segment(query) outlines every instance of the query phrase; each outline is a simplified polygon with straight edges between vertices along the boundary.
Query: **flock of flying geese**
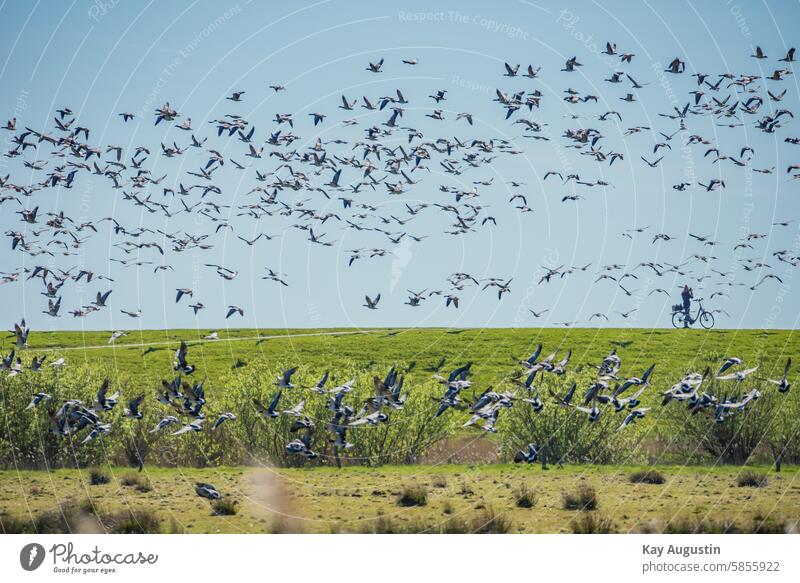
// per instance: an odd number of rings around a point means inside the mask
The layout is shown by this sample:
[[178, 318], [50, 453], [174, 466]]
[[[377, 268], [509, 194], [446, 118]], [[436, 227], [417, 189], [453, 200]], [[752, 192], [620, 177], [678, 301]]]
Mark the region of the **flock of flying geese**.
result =
[[[108, 261], [122, 267], [164, 276], [185, 265], [179, 254], [211, 252], [225, 234], [233, 234], [246, 249], [292, 233], [304, 233], [308, 247], [321, 250], [339, 245], [345, 231], [363, 243], [346, 250], [348, 267], [391, 256], [402, 242], [420, 242], [435, 235], [462, 236], [498, 226], [499, 219], [482, 195], [495, 184], [487, 171], [493, 160], [527, 155], [522, 143], [560, 139], [537, 117], [549, 96], [530, 84], [522, 89], [496, 90], [494, 100], [501, 116], [523, 132], [518, 141], [492, 136], [450, 137], [454, 131], [476, 133], [476, 115], [466, 110], [451, 116], [449, 90], [436, 88], [428, 97], [433, 108], [419, 121], [442, 130], [428, 137], [411, 118], [418, 113], [400, 88], [384, 96], [339, 97], [337, 110], [311, 111], [303, 118], [313, 131], [332, 123], [361, 133], [359, 138], [326, 132], [328, 138], [305, 138], [294, 132], [305, 123], [292, 113], [277, 112], [266, 132], [236, 110], [251, 92], [238, 89], [227, 97], [229, 111], [209, 121], [211, 132], [193, 125], [189, 112], [179, 111], [167, 101], [153, 112], [153, 124], [170, 127], [160, 143], [126, 147], [94, 141], [95, 132], [69, 106], [56, 109], [52, 127], [34, 128], [13, 116], [2, 127], [9, 135], [3, 157], [26, 173], [26, 179], [0, 176], [0, 208], [13, 207], [21, 225], [6, 230], [12, 252], [25, 257], [16, 269], [0, 272], [0, 284], [40, 279], [48, 317], [60, 317], [65, 284], [100, 284], [92, 302], [71, 305], [70, 315], [81, 318], [108, 307], [116, 277], [127, 273], [84, 264], [87, 247], [107, 224], [112, 236]], [[729, 164], [763, 174], [774, 173], [774, 165], [756, 165], [760, 158], [749, 144], [731, 149], [689, 129], [693, 118], [705, 117], [722, 127], [750, 125], [767, 134], [778, 134], [794, 117], [782, 104], [787, 92], [776, 89], [792, 72], [795, 50], [791, 48], [771, 75], [694, 72], [686, 104], [658, 114], [670, 126], [662, 128], [622, 124], [633, 112], [588, 110], [609, 100], [569, 88], [563, 92], [576, 127], [567, 127], [560, 136], [568, 151], [598, 164], [622, 162], [626, 155], [607, 144], [606, 136], [618, 129], [624, 140], [656, 136], [651, 155], [641, 155], [642, 163], [654, 169], [683, 146], [704, 149], [703, 157], [716, 167]], [[702, 284], [710, 278], [718, 288], [709, 298], [725, 298], [734, 286], [754, 291], [767, 282], [784, 283], [773, 262], [764, 261], [771, 251], [757, 247], [770, 233], [750, 232], [731, 244], [736, 259], [725, 269], [716, 268], [714, 248], [724, 244], [703, 233], [689, 233], [689, 240], [698, 250], [682, 260], [598, 265], [592, 269], [594, 284], [615, 285], [623, 298], [672, 294], [668, 286], [634, 290], [641, 269], [659, 278], [670, 276]], [[408, 292], [407, 306], [418, 307], [434, 296], [457, 310], [463, 290], [478, 289], [497, 294], [498, 301], [511, 292], [512, 277], [478, 277], [460, 271], [445, 278], [443, 284]], [[65, 196], [88, 176], [101, 180], [125, 212], [115, 217], [75, 217], [57, 209], [53, 191]], [[543, 186], [558, 182], [562, 204], [578, 203], [594, 188], [614, 188], [608, 181], [552, 169], [544, 173]], [[635, 55], [608, 43], [604, 54], [620, 56], [619, 69], [603, 80], [611, 86], [630, 84], [621, 101], [628, 104], [646, 96], [647, 83], [635, 79], [630, 71]], [[541, 67], [505, 63], [498, 82], [535, 84], [542, 74]], [[523, 180], [510, 180], [502, 186], [512, 194], [507, 205], [521, 214], [535, 213]], [[540, 267], [539, 285], [589, 271], [592, 262], [581, 266], [551, 265]], [[435, 170], [462, 186], [439, 184], [437, 197], [406, 199]], [[656, 246], [684, 238], [676, 233], [655, 232], [648, 226], [635, 226], [620, 234], [631, 239], [643, 237]], [[196, 313], [207, 307], [186, 279], [175, 282], [176, 300]], [[709, 179], [673, 184], [675, 191], [697, 190], [708, 193], [727, 188], [717, 171]], [[171, 232], [150, 225], [186, 215], [196, 217], [195, 227]], [[421, 214], [437, 213], [443, 225], [439, 233], [416, 230]], [[235, 268], [210, 261], [202, 265], [226, 282], [241, 275]], [[187, 158], [182, 173], [155, 175], [154, 168], [172, 158]], [[238, 195], [223, 189], [222, 175], [238, 175], [251, 188]], [[775, 249], [770, 255], [789, 269], [800, 264], [797, 250]], [[288, 287], [292, 277], [267, 266], [261, 279]], [[675, 57], [664, 73], [689, 77], [684, 61]], [[558, 74], [566, 80], [584, 64], [572, 56]], [[366, 290], [365, 308], [379, 310], [380, 290]], [[369, 62], [364, 75], [382, 75], [388, 62]], [[128, 111], [119, 113], [120, 131], [140, 120]], [[242, 306], [225, 303], [225, 319], [245, 315]], [[142, 317], [142, 309], [122, 306], [119, 312], [132, 318]], [[800, 178], [800, 164], [789, 164], [786, 172], [792, 180]], [[785, 136], [787, 147], [800, 146], [800, 137]], [[637, 311], [635, 307], [616, 312], [625, 320]], [[751, 57], [760, 61], [768, 58], [758, 46]], [[608, 313], [593, 313], [588, 320], [609, 320]], [[737, 278], [742, 272], [754, 274], [749, 284]], [[773, 222], [773, 228], [788, 227], [792, 219]], [[417, 59], [404, 59], [399, 66], [416, 66]], [[290, 90], [280, 84], [270, 86], [275, 93]], [[581, 121], [592, 115], [596, 121], [593, 128]], [[529, 310], [537, 318], [550, 309]]]
[[[267, 404], [252, 398], [252, 405], [267, 424], [284, 415], [292, 418], [290, 433], [294, 436], [284, 445], [287, 454], [312, 460], [318, 457], [311, 442], [319, 422], [305, 414], [304, 407], [308, 394], [325, 395], [331, 416], [324, 425], [336, 456], [354, 446], [348, 439], [348, 432], [355, 428], [369, 429], [390, 422], [390, 413], [403, 410], [408, 394], [404, 376], [393, 366], [384, 378], [373, 376], [374, 394], [360, 402], [353, 402], [350, 396], [357, 382], [355, 378], [335, 387], [328, 387], [330, 375], [327, 369], [313, 387], [299, 388], [291, 381], [298, 367], [291, 367], [273, 381], [277, 389]], [[470, 377], [472, 362], [456, 368], [446, 376], [433, 376], [442, 387], [441, 396], [432, 396], [436, 405], [430, 408], [431, 420], [455, 410], [466, 416], [465, 426], [496, 434], [500, 412], [515, 406], [529, 407], [538, 415], [546, 405], [542, 395], [546, 374], [558, 379], [565, 375], [572, 356], [571, 349], [560, 360], [555, 352], [543, 358], [540, 343], [530, 357], [516, 361], [517, 366], [507, 380], [513, 389], [500, 392], [489, 386], [479, 394], [473, 389], [471, 396], [465, 399], [461, 394], [473, 385]], [[643, 393], [650, 386], [656, 364], [650, 365], [639, 377], [621, 374], [622, 358], [613, 350], [592, 367], [597, 371], [581, 396], [577, 396], [577, 382], [572, 382], [563, 393], [557, 393], [549, 382], [546, 389], [552, 406], [561, 407], [586, 416], [594, 424], [608, 411], [621, 415], [618, 431], [645, 417], [650, 407], [640, 407]], [[758, 370], [758, 366], [747, 368], [739, 357], [729, 357], [716, 372], [688, 373], [661, 394], [662, 405], [685, 403], [692, 415], [704, 414], [718, 424], [752, 407], [762, 395], [756, 387], [742, 394], [738, 387]], [[149, 432], [154, 435], [166, 432], [173, 436], [219, 431], [223, 425], [238, 420], [232, 411], [208, 412], [203, 382], [185, 380], [198, 370], [188, 360], [189, 348], [183, 341], [175, 352], [173, 371], [178, 374], [171, 380], [162, 380], [154, 398], [167, 412]], [[71, 398], [48, 410], [51, 431], [58, 436], [73, 438], [82, 445], [101, 438], [113, 429], [107, 417], [122, 399], [119, 389], [109, 395], [110, 383], [106, 378], [92, 403]], [[23, 371], [22, 361], [13, 351], [2, 359], [2, 367], [10, 376], [38, 373], [45, 359], [34, 357], [27, 370]], [[141, 394], [129, 399], [123, 418], [135, 423], [143, 419], [142, 407], [147, 395]], [[779, 393], [789, 392], [792, 361], [788, 358], [780, 379], [757, 379], [773, 384]], [[515, 454], [514, 462], [534, 463], [543, 448], [532, 442]], [[24, 321], [15, 325], [16, 347], [25, 349], [30, 331]], [[37, 392], [25, 409], [35, 409], [53, 400], [52, 394]], [[211, 484], [197, 483], [197, 495], [213, 499], [222, 496]], [[733, 385], [730, 394], [716, 395], [708, 385], [714, 381]], [[290, 394], [293, 398], [289, 406], [281, 404]], [[140, 472], [145, 461], [140, 456], [138, 462]], [[53, 365], [65, 366], [61, 360]]]

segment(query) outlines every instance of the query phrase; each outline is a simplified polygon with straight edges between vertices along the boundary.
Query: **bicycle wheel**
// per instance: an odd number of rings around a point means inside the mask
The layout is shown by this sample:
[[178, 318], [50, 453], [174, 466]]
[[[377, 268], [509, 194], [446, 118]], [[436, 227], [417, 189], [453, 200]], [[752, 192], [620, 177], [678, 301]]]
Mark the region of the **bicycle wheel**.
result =
[[683, 327], [685, 314], [682, 312], [675, 312], [672, 316], [672, 323], [675, 328], [679, 328]]
[[714, 316], [709, 312], [704, 311], [700, 316], [699, 320], [702, 327], [706, 329], [711, 329], [714, 325]]

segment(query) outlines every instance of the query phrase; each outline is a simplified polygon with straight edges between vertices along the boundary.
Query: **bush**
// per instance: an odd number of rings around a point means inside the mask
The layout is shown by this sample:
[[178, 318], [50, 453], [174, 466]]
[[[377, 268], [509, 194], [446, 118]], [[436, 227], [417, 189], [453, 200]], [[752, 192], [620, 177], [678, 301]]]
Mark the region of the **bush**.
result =
[[78, 505], [73, 500], [65, 500], [59, 507], [54, 509], [43, 511], [34, 517], [34, 532], [41, 534], [66, 534], [74, 532], [77, 528], [79, 518], [82, 513]]
[[231, 516], [237, 514], [237, 501], [223, 498], [215, 501], [212, 505], [212, 511], [214, 515], [223, 516]]
[[397, 505], [407, 507], [414, 506], [423, 506], [427, 504], [427, 489], [422, 485], [418, 484], [404, 485], [397, 500]]
[[[509, 461], [516, 452], [527, 447], [530, 442], [546, 446], [542, 454], [542, 461], [551, 464], [581, 464], [585, 463], [606, 464], [619, 462], [632, 463], [631, 451], [635, 451], [635, 436], [637, 431], [635, 427], [629, 427], [627, 431], [617, 431], [621, 420], [611, 410], [605, 409], [599, 419], [593, 423], [589, 421], [587, 415], [578, 413], [574, 409], [551, 405], [545, 406], [538, 414], [528, 405], [521, 407], [516, 406], [503, 414], [504, 431], [500, 433], [501, 449], [504, 458]], [[566, 384], [544, 376], [540, 390], [545, 396], [550, 388], [557, 393], [563, 392]], [[575, 402], [579, 401], [582, 395], [579, 391], [575, 396]], [[577, 385], [581, 386], [583, 381], [579, 380]]]
[[374, 520], [366, 522], [361, 526], [360, 532], [363, 534], [403, 534], [410, 533], [408, 529], [398, 524], [390, 518], [386, 516], [380, 511]]
[[566, 510], [577, 510], [588, 511], [597, 509], [597, 498], [596, 493], [593, 487], [584, 484], [579, 487], [575, 493], [563, 493], [563, 508]]
[[31, 523], [5, 513], [0, 513], [0, 530], [4, 534], [30, 534], [34, 533], [33, 526]]
[[575, 534], [609, 534], [618, 532], [617, 531], [611, 518], [598, 516], [596, 513], [582, 512], [579, 516], [570, 522], [571, 531]]
[[462, 517], [454, 516], [448, 519], [439, 529], [439, 534], [467, 534], [471, 533], [470, 525]]
[[537, 503], [537, 495], [524, 484], [523, 484], [515, 491], [514, 495], [516, 499], [516, 506], [522, 508], [532, 508]]
[[[113, 431], [99, 439], [78, 448], [67, 446], [83, 438], [86, 429], [77, 436], [65, 438], [49, 432], [48, 413], [54, 411], [67, 399], [79, 399], [86, 403], [95, 399], [97, 389], [106, 377], [125, 394], [133, 378], [142, 375], [141, 371], [126, 373], [101, 363], [66, 367], [61, 371], [49, 366], [35, 375], [0, 376], [0, 390], [6, 421], [0, 431], [0, 466], [30, 469], [98, 466], [104, 463], [138, 465], [140, 459], [146, 459], [153, 465], [196, 467], [245, 464], [267, 461], [282, 466], [330, 463], [334, 457], [328, 431], [316, 431], [310, 447], [320, 455], [315, 462], [286, 454], [285, 444], [296, 436], [289, 432], [293, 419], [287, 416], [266, 420], [254, 409], [252, 398], [268, 404], [276, 391], [272, 381], [288, 363], [279, 362], [272, 366], [254, 362], [246, 367], [226, 372], [205, 391], [216, 409], [234, 411], [239, 419], [216, 432], [207, 431], [194, 435], [192, 439], [174, 439], [165, 432], [150, 434], [150, 430], [170, 409], [154, 401], [143, 410], [144, 418], [137, 421], [123, 420], [123, 404], [103, 414], [103, 420], [112, 423]], [[430, 394], [440, 389], [435, 381], [425, 375], [406, 392], [407, 399], [402, 410], [388, 411], [391, 421], [377, 427], [357, 428], [347, 433], [353, 448], [339, 453], [343, 463], [370, 465], [415, 463], [432, 445], [453, 434], [461, 421], [457, 414], [448, 414], [432, 419]], [[392, 363], [383, 362], [367, 365], [352, 360], [337, 367], [337, 379], [357, 378], [353, 391], [345, 399], [344, 404], [360, 408], [365, 400], [374, 396], [373, 375], [383, 376]], [[306, 397], [305, 413], [314, 420], [329, 419], [327, 395], [312, 394]], [[318, 381], [317, 370], [300, 370], [294, 378], [299, 387]], [[25, 410], [33, 393], [50, 393], [54, 399], [32, 410]], [[155, 387], [161, 378], [172, 378], [172, 371], [159, 369], [151, 380]], [[288, 408], [293, 397], [285, 393], [280, 408]]]
[[69, 534], [75, 532], [78, 528], [81, 517], [85, 517], [86, 513], [82, 510], [80, 505], [71, 499], [65, 499], [58, 507], [40, 512], [30, 520], [19, 519], [5, 514], [0, 517], [0, 521], [6, 534]]
[[105, 524], [109, 532], [113, 534], [158, 534], [162, 532], [161, 521], [153, 511], [147, 510], [133, 510], [103, 517], [100, 517], [101, 521]]
[[750, 470], [746, 470], [739, 474], [737, 478], [737, 485], [740, 487], [750, 487], [761, 488], [766, 486], [768, 481], [767, 475], [764, 473], [757, 473]]
[[506, 534], [510, 532], [512, 527], [512, 523], [504, 514], [498, 513], [491, 507], [487, 507], [481, 511], [478, 515], [472, 522], [472, 532], [476, 534]]
[[705, 518], [695, 518], [679, 517], [667, 523], [661, 531], [650, 527], [645, 527], [641, 532], [648, 533], [658, 532], [665, 534], [789, 534], [797, 532], [797, 524], [789, 520], [758, 516], [747, 522], [738, 523], [731, 519], [724, 519], [716, 520]]
[[97, 468], [90, 469], [90, 485], [98, 485], [109, 484], [110, 480], [109, 476], [105, 473]]
[[447, 479], [443, 476], [434, 476], [432, 479], [432, 487], [437, 488], [446, 488], [448, 483], [447, 484]]
[[[776, 432], [778, 427], [785, 427], [787, 415], [792, 416], [791, 407], [796, 411], [796, 397], [780, 394], [775, 391], [764, 391], [763, 395], [743, 411], [734, 413], [722, 423], [715, 423], [710, 415], [705, 413], [691, 414], [685, 404], [673, 402], [663, 408], [662, 418], [664, 422], [660, 424], [660, 431], [666, 440], [672, 443], [683, 459], [691, 459], [699, 449], [719, 463], [742, 465], [748, 462], [761, 446], [765, 449], [773, 446], [783, 453], [783, 461], [790, 463], [792, 451], [797, 451], [796, 432], [792, 431], [793, 439], [785, 433], [780, 435]], [[714, 395], [725, 390], [712, 382], [702, 385], [704, 391]], [[741, 394], [756, 388], [756, 384], [744, 381], [736, 389]], [[789, 421], [793, 425], [796, 429], [796, 421]], [[675, 440], [675, 435], [679, 435], [681, 439]]]
[[635, 472], [629, 477], [629, 481], [633, 483], [658, 484], [662, 484], [666, 481], [663, 475], [659, 472], [655, 470], [645, 470], [643, 471]]
[[663, 530], [663, 534], [740, 534], [746, 532], [735, 521], [728, 519], [715, 520], [706, 518], [696, 519], [682, 517], [670, 521], [665, 526]]
[[133, 487], [138, 491], [144, 493], [152, 491], [152, 487], [148, 478], [141, 474], [131, 472], [124, 474], [120, 479], [121, 486]]
[[298, 534], [303, 532], [302, 526], [295, 521], [291, 521], [282, 516], [275, 516], [270, 522], [267, 532], [271, 534]]

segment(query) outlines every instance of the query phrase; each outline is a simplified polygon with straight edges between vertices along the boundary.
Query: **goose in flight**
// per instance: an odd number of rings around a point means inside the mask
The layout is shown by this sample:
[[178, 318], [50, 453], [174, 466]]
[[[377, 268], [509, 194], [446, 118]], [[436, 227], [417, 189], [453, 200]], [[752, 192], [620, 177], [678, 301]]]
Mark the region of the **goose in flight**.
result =
[[648, 407], [631, 410], [625, 418], [620, 426], [619, 425], [618, 431], [622, 429], [628, 425], [633, 423], [639, 419], [644, 418], [646, 412], [651, 409]]
[[274, 384], [282, 389], [291, 389], [295, 387], [295, 385], [291, 383], [291, 377], [297, 372], [297, 367], [293, 367], [285, 370], [284, 371], [281, 376], [276, 378]]
[[100, 412], [112, 410], [117, 403], [119, 396], [119, 391], [118, 391], [111, 395], [106, 395], [111, 382], [105, 378], [98, 391], [97, 396], [97, 402], [94, 406], [95, 411]]
[[303, 416], [303, 411], [305, 403], [305, 400], [300, 400], [297, 404], [290, 408], [286, 410], [281, 411], [282, 414], [292, 417], [298, 418]]
[[408, 293], [411, 294], [408, 299], [404, 304], [414, 307], [418, 307], [422, 304], [420, 303], [426, 299], [424, 295], [427, 291], [427, 288], [418, 293], [411, 290], [407, 290]]
[[269, 268], [264, 268], [268, 271], [267, 275], [262, 277], [262, 279], [274, 281], [279, 283], [284, 286], [288, 287], [288, 282], [287, 284], [285, 280], [286, 274], [276, 272]]
[[685, 70], [685, 63], [677, 57], [671, 61], [667, 69], [663, 70], [666, 72], [677, 74], [683, 73]]
[[521, 365], [528, 370], [539, 370], [539, 368], [536, 368], [538, 364], [538, 359], [541, 354], [542, 350], [542, 344], [540, 343], [529, 358], [525, 360], [518, 360], [517, 362]]
[[565, 66], [561, 71], [568, 72], [575, 72], [575, 67], [584, 66], [576, 60], [578, 59], [574, 56], [566, 61]]
[[616, 43], [607, 42], [606, 44], [606, 48], [605, 49], [601, 54], [605, 54], [610, 56], [617, 55], [616, 48], [617, 47]]
[[19, 324], [15, 323], [14, 328], [15, 344], [18, 348], [22, 348], [27, 346], [27, 341], [30, 332], [30, 328], [26, 326], [24, 317]]
[[630, 377], [624, 381], [616, 393], [618, 395], [622, 394], [625, 391], [632, 386], [641, 386], [645, 387], [650, 386], [650, 378], [656, 365], [652, 364], [643, 374], [642, 377]]
[[652, 168], [656, 168], [661, 160], [663, 160], [663, 156], [659, 158], [652, 162], [643, 157], [645, 156], [640, 156], [640, 157], [646, 164]]
[[320, 380], [314, 386], [310, 388], [310, 391], [319, 394], [325, 394], [325, 390], [324, 387], [328, 380], [329, 376], [329, 372], [327, 369]]
[[215, 421], [212, 426], [211, 430], [213, 431], [215, 430], [226, 421], [235, 420], [237, 419], [236, 415], [231, 412], [225, 412], [220, 414]]
[[349, 423], [348, 426], [353, 427], [368, 425], [372, 427], [378, 426], [379, 423], [387, 423], [389, 419], [388, 415], [378, 410], [363, 416]]
[[314, 432], [313, 427], [309, 427], [302, 438], [293, 440], [286, 444], [285, 449], [288, 454], [293, 455], [300, 455], [305, 457], [310, 460], [314, 459], [318, 456], [311, 448], [311, 438]]
[[747, 377], [753, 373], [758, 370], [759, 366], [755, 366], [755, 367], [734, 372], [729, 374], [720, 376], [718, 374], [715, 378], [718, 380], [733, 380], [738, 383], [744, 381]]
[[777, 386], [778, 392], [784, 393], [789, 391], [791, 385], [788, 380], [788, 375], [791, 369], [792, 363], [792, 359], [788, 358], [786, 363], [784, 369], [783, 375], [781, 379], [773, 380], [775, 379], [766, 379], [771, 383]]
[[216, 487], [211, 484], [207, 483], [197, 482], [194, 487], [196, 494], [201, 497], [206, 498], [210, 500], [218, 500], [222, 498], [222, 496], [216, 488]]
[[193, 432], [202, 432], [202, 423], [206, 419], [200, 418], [192, 421], [184, 426], [178, 430], [172, 433], [173, 436], [182, 435], [186, 433]]
[[106, 307], [106, 302], [109, 296], [113, 290], [110, 290], [105, 293], [97, 292], [96, 299], [91, 303], [99, 308], [102, 307]]
[[184, 295], [185, 295], [189, 297], [193, 297], [193, 293], [192, 289], [188, 288], [180, 288], [176, 289], [176, 298], [175, 302], [178, 303]]
[[55, 302], [51, 299], [48, 300], [48, 309], [41, 312], [52, 317], [58, 317], [61, 304], [61, 297], [58, 297]]
[[733, 366], [737, 366], [742, 364], [742, 359], [735, 357], [728, 357], [723, 363], [717, 373], [718, 376]]
[[188, 353], [188, 347], [185, 341], [181, 341], [179, 348], [175, 351], [175, 361], [173, 365], [173, 370], [180, 371], [184, 374], [190, 374], [195, 371], [195, 366], [188, 364], [186, 357]]
[[596, 404], [593, 404], [592, 407], [582, 406], [575, 406], [575, 409], [586, 414], [587, 414], [590, 423], [594, 423], [598, 421], [601, 415], [602, 411], [598, 408]]
[[379, 302], [381, 298], [380, 292], [373, 300], [369, 296], [365, 296], [365, 304], [362, 306], [372, 310], [377, 309]]
[[42, 392], [37, 392], [32, 398], [25, 410], [28, 410], [36, 407], [44, 401], [48, 401], [52, 400], [52, 395]]
[[369, 62], [368, 66], [366, 70], [374, 73], [378, 73], [382, 72], [381, 68], [384, 62], [384, 58], [382, 58], [376, 63]]
[[240, 307], [233, 305], [229, 305], [228, 308], [225, 318], [226, 319], [230, 318], [232, 315], [237, 313], [241, 316], [243, 317], [244, 315], [244, 310]]
[[140, 406], [144, 399], [144, 395], [139, 395], [130, 401], [128, 405], [124, 412], [124, 416], [128, 418], [135, 419], [139, 420], [143, 418], [143, 413], [139, 409]]
[[577, 384], [573, 382], [571, 386], [563, 396], [559, 396], [553, 391], [552, 387], [548, 387], [548, 391], [553, 399], [556, 400], [557, 404], [563, 407], [569, 407], [574, 396], [576, 390]]
[[527, 464], [535, 463], [538, 459], [541, 447], [533, 443], [529, 443], [524, 449], [518, 451], [513, 458], [514, 463], [529, 463]]
[[149, 432], [151, 433], [155, 433], [159, 432], [170, 425], [174, 424], [178, 424], [179, 422], [178, 418], [170, 415], [165, 417], [159, 421], [157, 425]]
[[116, 340], [123, 337], [128, 336], [128, 333], [123, 331], [116, 331], [114, 332], [113, 332], [109, 339], [107, 343], [109, 344], [113, 344]]
[[110, 432], [111, 428], [111, 424], [109, 423], [104, 424], [96, 423], [91, 431], [87, 435], [80, 443], [83, 445], [88, 443]]
[[265, 417], [270, 418], [278, 418], [281, 414], [277, 411], [277, 407], [281, 398], [282, 390], [279, 390], [272, 399], [270, 403], [269, 407], [264, 407], [257, 399], [252, 399], [253, 404], [258, 412]]

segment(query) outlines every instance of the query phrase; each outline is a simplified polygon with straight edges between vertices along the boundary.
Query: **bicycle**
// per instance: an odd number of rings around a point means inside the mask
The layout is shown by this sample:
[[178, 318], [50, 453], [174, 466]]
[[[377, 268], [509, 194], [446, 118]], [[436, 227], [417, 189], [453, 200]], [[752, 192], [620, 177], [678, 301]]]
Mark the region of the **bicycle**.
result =
[[692, 325], [699, 321], [700, 325], [705, 329], [711, 329], [715, 322], [713, 314], [703, 308], [702, 303], [703, 299], [699, 297], [696, 301], [698, 305], [698, 310], [696, 315], [693, 319], [689, 310], [687, 321], [687, 314], [684, 310], [682, 305], [678, 304], [673, 306], [672, 324], [676, 328], [684, 327], [684, 324]]

